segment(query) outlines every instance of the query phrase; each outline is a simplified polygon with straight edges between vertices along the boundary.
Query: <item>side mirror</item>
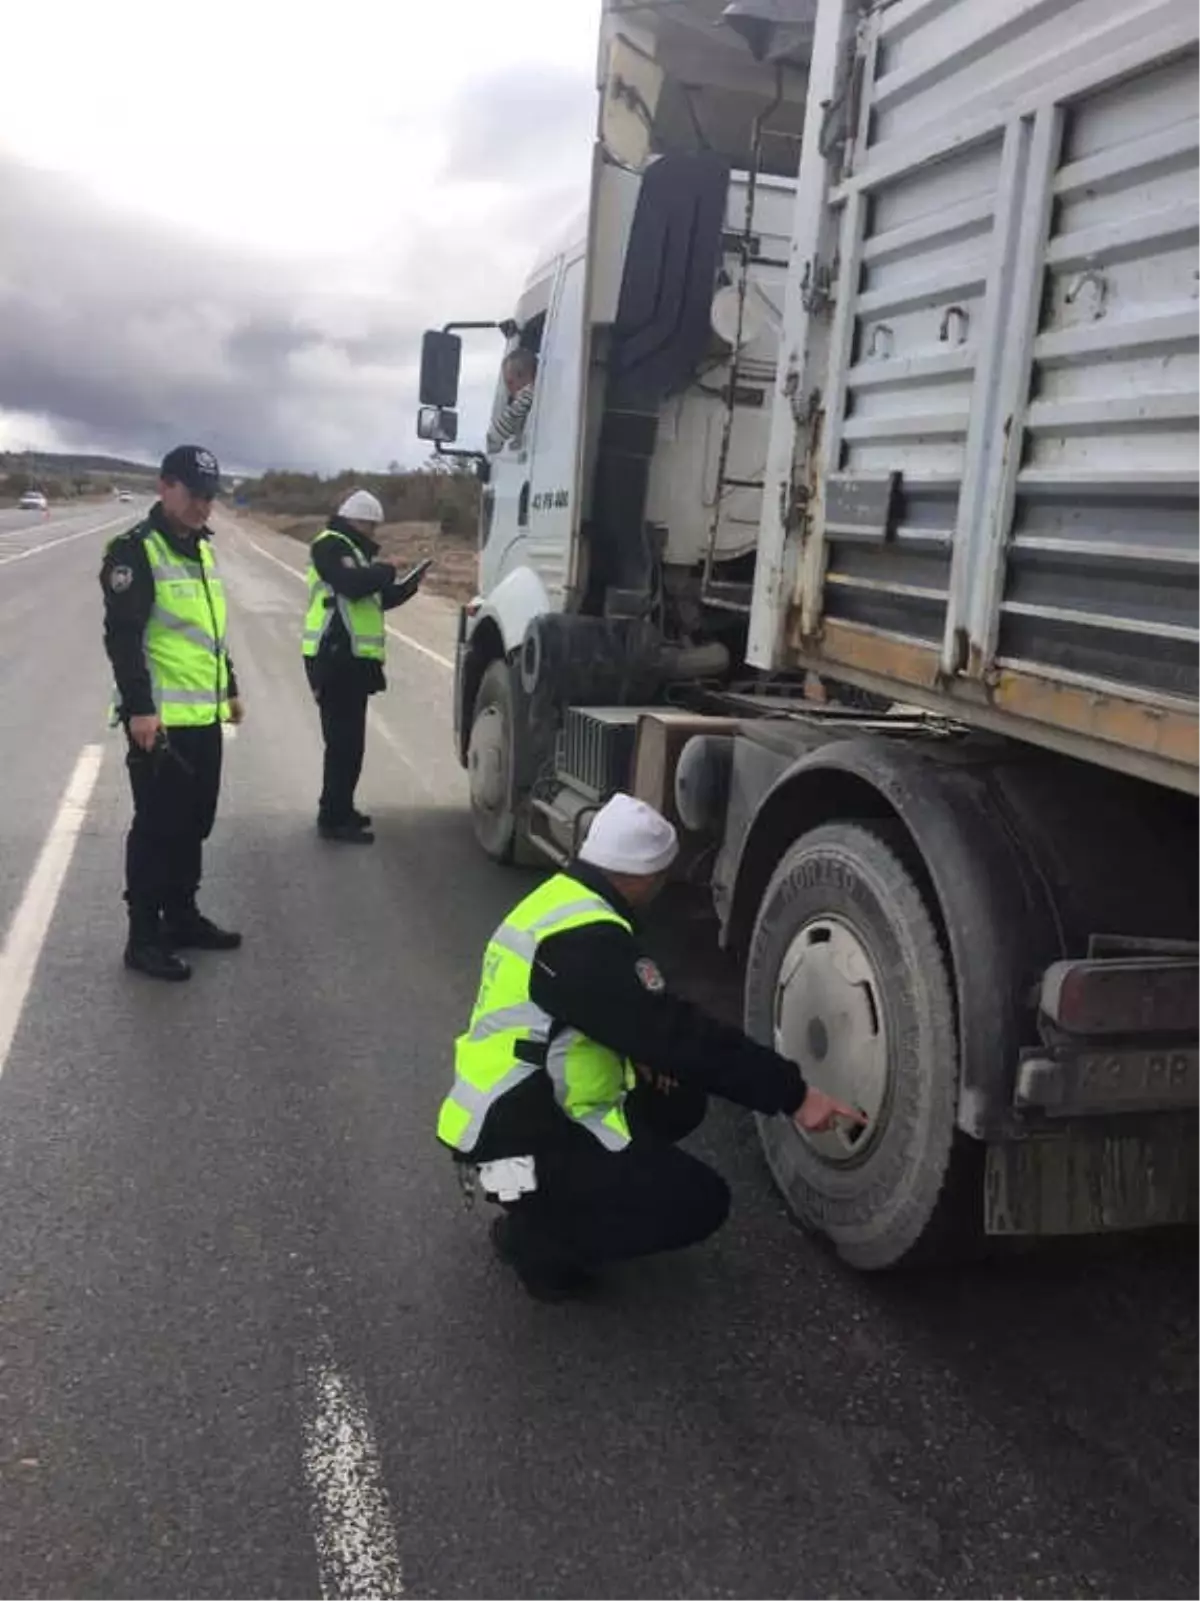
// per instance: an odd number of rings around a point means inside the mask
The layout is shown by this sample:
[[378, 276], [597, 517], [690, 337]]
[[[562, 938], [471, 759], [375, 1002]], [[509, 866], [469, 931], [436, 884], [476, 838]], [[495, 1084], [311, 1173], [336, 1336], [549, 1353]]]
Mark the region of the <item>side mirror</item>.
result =
[[460, 373], [462, 342], [458, 335], [430, 329], [424, 333], [422, 343], [419, 389], [419, 399], [421, 406], [452, 410], [457, 405]]
[[453, 444], [457, 438], [458, 415], [455, 410], [424, 404], [419, 410], [417, 426], [417, 435], [421, 440], [437, 444]]

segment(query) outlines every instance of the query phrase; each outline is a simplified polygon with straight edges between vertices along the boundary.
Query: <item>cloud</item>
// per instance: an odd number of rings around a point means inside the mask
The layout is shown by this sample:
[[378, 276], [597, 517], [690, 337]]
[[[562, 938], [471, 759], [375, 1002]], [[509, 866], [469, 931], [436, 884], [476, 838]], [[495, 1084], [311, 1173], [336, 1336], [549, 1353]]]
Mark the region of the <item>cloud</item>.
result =
[[[415, 176], [385, 164], [363, 250], [355, 251], [357, 214], [331, 218], [328, 250], [290, 255], [186, 231], [180, 224], [116, 205], [85, 181], [0, 156], [0, 213], [8, 222], [0, 279], [0, 442], [13, 445], [15, 420], [45, 418], [43, 443], [152, 458], [183, 438], [209, 444], [234, 471], [288, 466], [323, 470], [421, 460], [426, 450], [414, 437], [420, 331], [451, 319], [508, 316], [532, 257], [585, 197], [592, 94], [580, 74], [548, 69], [492, 73], [466, 86], [453, 108], [441, 163]], [[480, 438], [494, 388], [497, 351], [483, 334], [467, 347], [460, 439]]]
[[443, 174], [449, 181], [510, 183], [533, 178], [539, 187], [551, 187], [567, 172], [573, 176], [578, 165], [577, 155], [592, 135], [596, 114], [593, 84], [586, 74], [559, 69], [510, 66], [470, 83], [457, 102], [452, 117], [452, 133]]

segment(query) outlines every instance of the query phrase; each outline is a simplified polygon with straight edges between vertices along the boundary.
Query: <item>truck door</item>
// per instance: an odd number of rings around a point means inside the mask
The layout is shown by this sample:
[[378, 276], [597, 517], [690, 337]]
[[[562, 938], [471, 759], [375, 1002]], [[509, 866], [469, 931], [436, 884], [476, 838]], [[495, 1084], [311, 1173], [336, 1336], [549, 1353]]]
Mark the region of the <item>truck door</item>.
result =
[[[529, 527], [530, 476], [533, 443], [540, 404], [541, 375], [539, 371], [532, 407], [520, 436], [505, 443], [500, 450], [490, 455], [490, 477], [485, 496], [482, 524], [481, 582], [484, 595], [490, 593], [505, 575], [523, 562], [525, 542]], [[508, 398], [501, 370], [498, 374], [492, 417], [499, 415]], [[517, 346], [514, 342], [505, 355]]]
[[581, 444], [581, 418], [585, 357], [584, 322], [585, 255], [581, 253], [567, 258], [556, 283], [538, 377], [529, 486], [527, 562], [541, 577], [551, 609], [562, 610], [571, 576], [572, 535], [578, 520], [578, 479]]

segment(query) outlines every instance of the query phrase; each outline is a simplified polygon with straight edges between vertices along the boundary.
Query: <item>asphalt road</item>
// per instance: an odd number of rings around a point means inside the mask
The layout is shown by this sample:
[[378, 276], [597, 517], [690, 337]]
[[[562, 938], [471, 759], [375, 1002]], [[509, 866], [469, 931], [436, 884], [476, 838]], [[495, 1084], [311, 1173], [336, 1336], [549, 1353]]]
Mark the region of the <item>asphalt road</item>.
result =
[[[615, 1272], [597, 1301], [551, 1308], [530, 1302], [490, 1255], [482, 1217], [466, 1213], [431, 1130], [486, 935], [523, 886], [474, 852], [448, 733], [450, 614], [423, 600], [394, 615], [390, 693], [376, 704], [362, 803], [377, 817], [373, 851], [322, 846], [312, 830], [320, 744], [297, 655], [301, 552], [283, 540], [220, 523], [220, 548], [233, 600], [232, 639], [249, 718], [229, 747], [226, 786], [203, 902], [246, 934], [240, 954], [202, 959], [189, 987], [156, 987], [121, 970], [120, 844], [128, 810], [118, 739], [103, 726], [109, 683], [99, 640], [98, 558], [112, 507], [41, 519], [0, 512], [0, 992], [0, 1058], [6, 1006], [14, 1029], [0, 1081], [0, 1594], [8, 1596], [855, 1596], [1194, 1596], [1196, 1592], [1196, 1281], [1194, 1237], [1054, 1249], [939, 1278], [858, 1279], [794, 1231], [774, 1195], [748, 1118], [719, 1108], [697, 1142], [733, 1183], [735, 1215], [716, 1241], [683, 1257]], [[667, 975], [705, 940], [677, 906], [662, 929]], [[731, 976], [712, 962], [700, 969], [705, 989], [728, 989]]]

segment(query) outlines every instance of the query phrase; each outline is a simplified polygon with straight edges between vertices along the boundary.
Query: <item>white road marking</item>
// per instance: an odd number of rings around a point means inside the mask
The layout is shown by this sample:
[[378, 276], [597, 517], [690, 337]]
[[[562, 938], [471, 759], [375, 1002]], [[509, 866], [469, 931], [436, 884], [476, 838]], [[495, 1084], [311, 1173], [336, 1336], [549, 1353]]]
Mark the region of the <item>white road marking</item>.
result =
[[327, 1601], [347, 1601], [351, 1598], [398, 1598], [404, 1595], [398, 1547], [378, 1451], [365, 1397], [357, 1384], [337, 1369], [330, 1355], [324, 1354], [305, 1372], [302, 1397], [303, 1458], [315, 1515], [314, 1538], [322, 1597]]
[[118, 517], [43, 543], [18, 552], [0, 557], [0, 566], [23, 560], [70, 542], [121, 524], [130, 524], [126, 517]]
[[437, 793], [428, 781], [425, 774], [408, 755], [400, 741], [373, 706], [368, 706], [368, 723], [385, 741], [392, 749], [403, 764], [412, 774], [419, 785], [431, 799], [437, 799]]
[[[400, 642], [431, 660], [448, 671], [454, 671], [455, 662], [402, 632], [390, 624], [385, 624], [388, 633]], [[253, 549], [303, 584], [306, 576], [294, 567], [260, 545], [250, 536], [239, 530]]]
[[0, 952], [0, 1073], [5, 1065], [66, 874], [70, 864], [102, 762], [103, 746], [87, 745], [80, 754]]

